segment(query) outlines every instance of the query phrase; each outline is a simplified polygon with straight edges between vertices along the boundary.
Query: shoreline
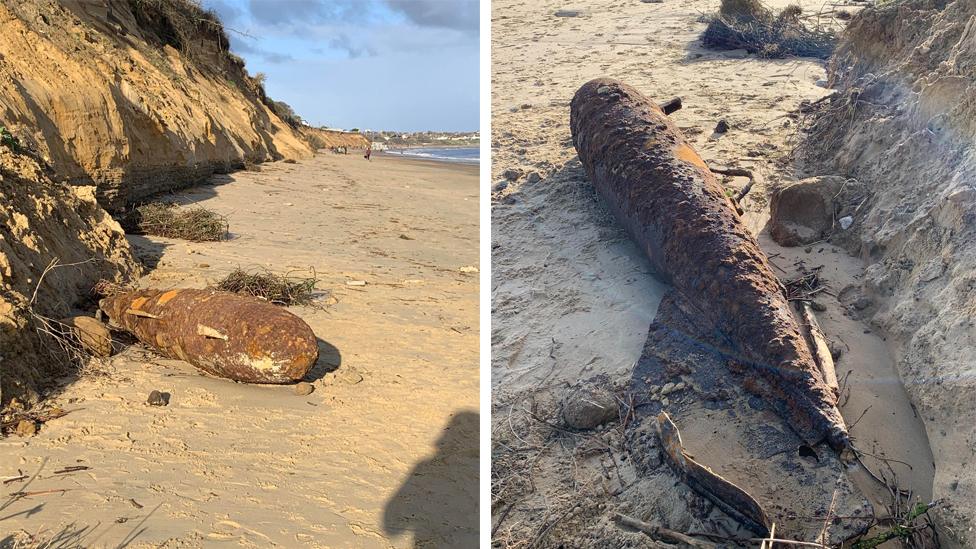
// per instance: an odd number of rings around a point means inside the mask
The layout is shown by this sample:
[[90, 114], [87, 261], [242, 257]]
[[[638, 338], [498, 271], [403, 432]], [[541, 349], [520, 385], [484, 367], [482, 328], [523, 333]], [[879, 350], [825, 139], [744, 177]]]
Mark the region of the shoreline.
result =
[[[374, 151], [373, 156], [375, 158], [381, 156], [387, 158], [392, 158], [400, 160], [418, 162], [438, 164], [438, 165], [445, 164], [472, 167], [470, 168], [480, 169], [480, 160], [474, 161], [454, 159], [423, 157], [391, 153], [387, 151]], [[420, 148], [430, 148], [428, 147], [417, 147]]]

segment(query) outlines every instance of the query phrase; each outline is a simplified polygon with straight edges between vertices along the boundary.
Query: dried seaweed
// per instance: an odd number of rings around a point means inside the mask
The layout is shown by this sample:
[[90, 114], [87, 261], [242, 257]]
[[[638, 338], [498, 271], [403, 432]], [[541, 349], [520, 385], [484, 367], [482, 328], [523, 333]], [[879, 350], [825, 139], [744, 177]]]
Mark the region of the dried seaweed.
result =
[[255, 271], [248, 271], [238, 268], [215, 285], [216, 289], [259, 298], [274, 304], [287, 306], [298, 305], [310, 305], [314, 299], [315, 286], [318, 282], [313, 270], [311, 277], [298, 277], [292, 276], [288, 273], [282, 275], [267, 270]]
[[124, 220], [127, 229], [138, 233], [186, 240], [197, 242], [226, 240], [228, 236], [229, 226], [226, 217], [202, 207], [182, 208], [173, 203], [153, 202], [136, 207]]
[[764, 58], [779, 58], [791, 56], [810, 57], [825, 59], [830, 56], [837, 42], [837, 35], [833, 30], [820, 23], [819, 19], [808, 23], [799, 6], [789, 6], [777, 15], [756, 0], [723, 0], [720, 12], [708, 19], [708, 26], [700, 38], [706, 48], [720, 50], [743, 49]]

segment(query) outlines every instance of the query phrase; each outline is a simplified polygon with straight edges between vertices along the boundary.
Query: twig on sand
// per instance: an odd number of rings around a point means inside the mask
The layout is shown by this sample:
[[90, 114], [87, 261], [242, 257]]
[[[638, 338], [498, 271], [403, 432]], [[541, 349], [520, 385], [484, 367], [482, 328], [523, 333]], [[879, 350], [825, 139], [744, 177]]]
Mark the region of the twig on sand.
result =
[[615, 513], [613, 519], [619, 523], [630, 528], [637, 530], [649, 536], [653, 539], [683, 544], [700, 549], [715, 549], [719, 546], [713, 543], [697, 539], [682, 533], [671, 530], [663, 527], [655, 526], [646, 522], [619, 513]]
[[539, 547], [541, 543], [553, 528], [568, 515], [572, 512], [573, 508], [572, 506], [564, 512], [542, 529], [533, 541], [529, 544], [529, 548]]
[[498, 529], [500, 528], [502, 524], [517, 502], [518, 501], [513, 501], [507, 505], [505, 509], [501, 512], [498, 519], [496, 523], [492, 528], [491, 533], [491, 537], [494, 538]]
[[708, 168], [714, 173], [736, 177], [745, 177], [749, 178], [749, 182], [733, 196], [733, 201], [737, 206], [751, 190], [757, 180], [762, 181], [762, 177], [756, 172], [741, 168]]
[[80, 466], [70, 466], [54, 471], [54, 474], [63, 474], [92, 469], [90, 468], [92, 467], [79, 465]]
[[50, 494], [57, 493], [63, 495], [65, 492], [73, 490], [71, 489], [48, 489], [50, 490], [45, 490], [26, 492], [24, 491], [14, 492], [9, 495], [12, 497], [20, 498], [33, 496]]
[[769, 542], [767, 547], [772, 547], [773, 543], [806, 547], [813, 547], [823, 549], [831, 549], [830, 546], [814, 542], [807, 542], [775, 538], [752, 538], [748, 541], [756, 542], [756, 541], [764, 543]]
[[855, 420], [851, 423], [849, 427], [849, 431], [852, 431], [853, 429], [856, 425], [864, 416], [871, 408], [874, 404], [867, 406]]

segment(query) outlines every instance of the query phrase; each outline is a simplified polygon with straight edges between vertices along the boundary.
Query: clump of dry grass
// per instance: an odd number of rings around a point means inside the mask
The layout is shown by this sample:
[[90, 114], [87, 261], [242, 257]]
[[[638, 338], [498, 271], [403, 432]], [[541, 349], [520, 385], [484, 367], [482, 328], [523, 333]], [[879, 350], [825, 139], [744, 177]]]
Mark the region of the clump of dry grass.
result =
[[204, 9], [198, 0], [129, 0], [130, 7], [141, 28], [152, 30], [163, 43], [169, 45], [190, 57], [200, 56], [205, 45], [212, 44], [221, 52], [229, 53], [229, 39], [217, 13], [211, 9]]
[[275, 304], [288, 306], [295, 305], [307, 305], [313, 302], [315, 287], [318, 281], [313, 272], [311, 277], [294, 277], [287, 273], [283, 275], [264, 270], [251, 272], [238, 268], [232, 272], [214, 286], [217, 290], [232, 292], [237, 294], [253, 296]]
[[827, 59], [831, 54], [837, 41], [836, 32], [820, 23], [819, 18], [811, 22], [804, 16], [800, 7], [795, 5], [788, 7], [776, 14], [757, 0], [723, 0], [719, 12], [708, 20], [708, 25], [701, 38], [705, 48], [722, 50], [742, 49], [765, 58], [780, 58], [789, 56], [812, 57]]
[[138, 206], [135, 210], [129, 225], [139, 233], [187, 240], [196, 242], [225, 240], [228, 236], [229, 225], [225, 217], [203, 207], [181, 208], [171, 203], [154, 202]]

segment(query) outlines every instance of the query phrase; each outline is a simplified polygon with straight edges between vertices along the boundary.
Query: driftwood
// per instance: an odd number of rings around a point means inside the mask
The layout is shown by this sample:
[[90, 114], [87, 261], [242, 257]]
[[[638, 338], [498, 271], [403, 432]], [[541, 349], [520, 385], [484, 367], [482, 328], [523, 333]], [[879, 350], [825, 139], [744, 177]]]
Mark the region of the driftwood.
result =
[[851, 446], [847, 431], [831, 388], [826, 384], [764, 252], [740, 218], [720, 183], [662, 110], [634, 88], [610, 79], [598, 79], [585, 84], [572, 99], [570, 121], [574, 144], [587, 175], [614, 214], [651, 261], [652, 268], [699, 312], [701, 322], [721, 332], [733, 372], [741, 374], [745, 388], [768, 402], [807, 444], [814, 445], [826, 440], [837, 451]]
[[753, 497], [737, 486], [696, 461], [684, 451], [679, 431], [666, 412], [661, 412], [657, 417], [656, 427], [668, 462], [692, 489], [708, 499], [723, 511], [760, 536], [768, 536], [771, 523], [765, 511]]
[[613, 519], [622, 525], [639, 531], [651, 537], [652, 539], [665, 541], [699, 549], [715, 549], [718, 547], [715, 543], [704, 541], [664, 527], [656, 526], [616, 512]]
[[709, 169], [714, 173], [731, 176], [746, 177], [750, 180], [744, 187], [737, 192], [733, 198], [734, 202], [737, 206], [751, 190], [757, 180], [761, 180], [761, 177], [753, 171], [741, 168], [729, 168], [725, 169], [711, 168]]
[[279, 307], [260, 300], [212, 290], [175, 289], [171, 290], [140, 290], [110, 296], [100, 300], [100, 307], [110, 318], [111, 324], [132, 333], [142, 342], [168, 357], [184, 360], [209, 373], [239, 381], [257, 383], [289, 383], [301, 381], [318, 358], [317, 339], [309, 326], [297, 316]]
[[840, 393], [839, 384], [832, 356], [824, 335], [815, 316], [810, 302], [805, 300], [794, 302], [800, 314], [811, 350], [823, 376], [825, 382], [838, 398]]

